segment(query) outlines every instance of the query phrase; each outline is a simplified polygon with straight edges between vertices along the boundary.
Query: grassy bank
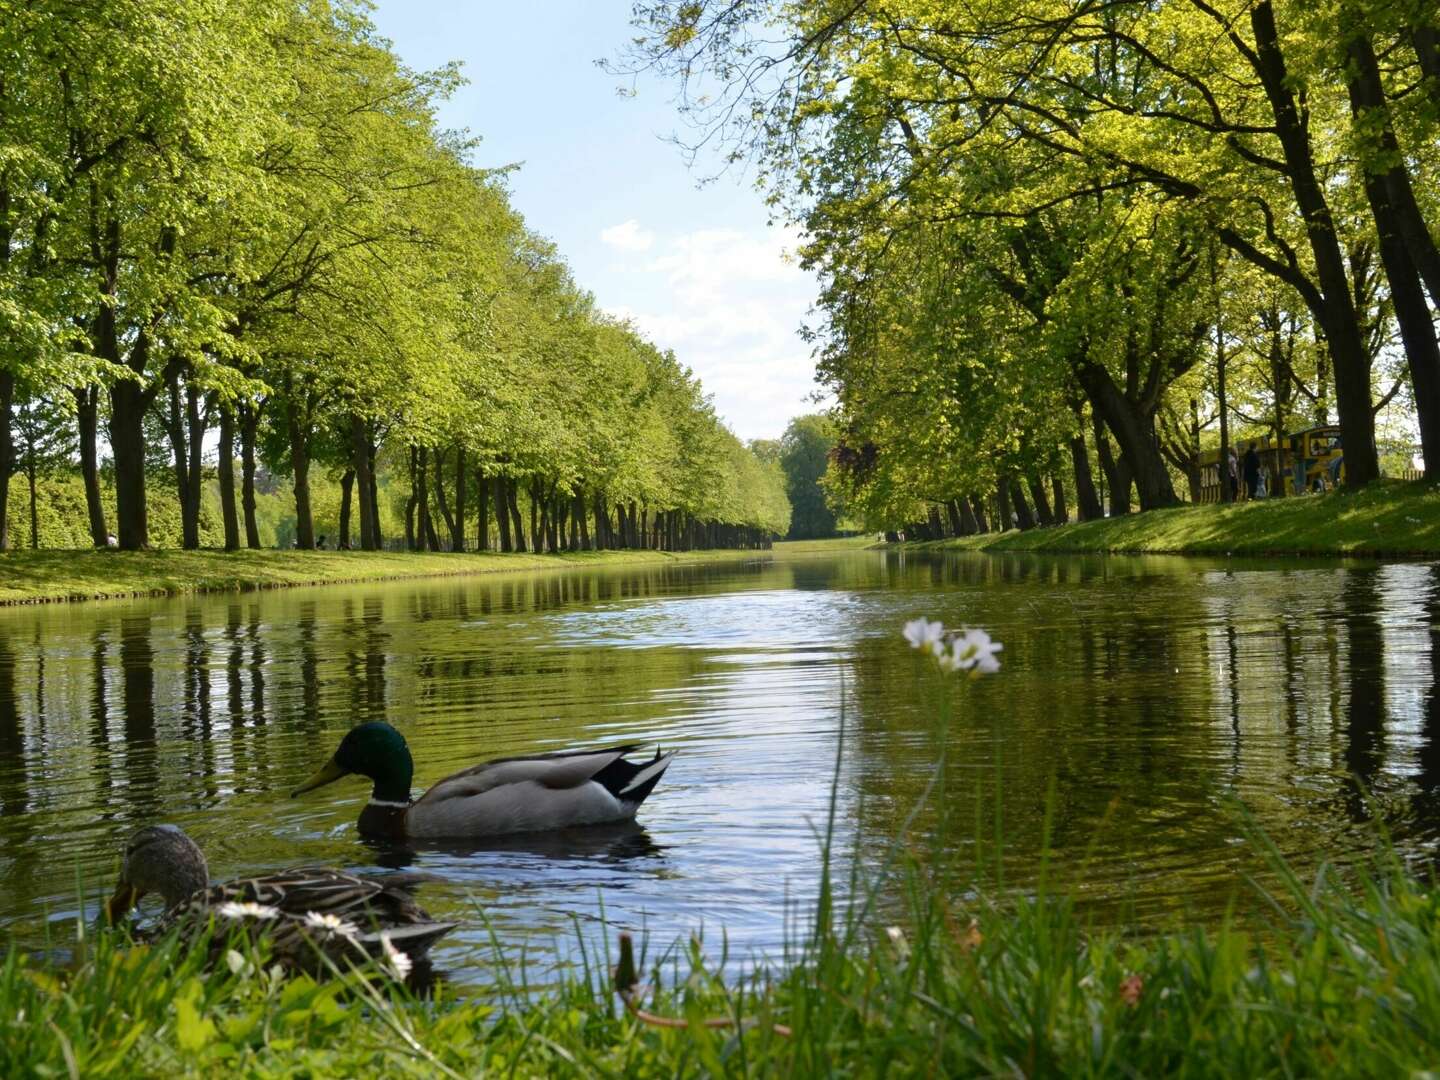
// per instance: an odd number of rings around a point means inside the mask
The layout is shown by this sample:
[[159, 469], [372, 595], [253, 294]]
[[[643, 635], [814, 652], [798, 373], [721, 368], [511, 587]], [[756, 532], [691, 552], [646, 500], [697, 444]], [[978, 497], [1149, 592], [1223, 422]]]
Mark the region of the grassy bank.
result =
[[243, 550], [229, 553], [217, 550], [128, 552], [88, 549], [59, 551], [17, 551], [0, 554], [0, 604], [251, 590], [291, 586], [593, 566], [727, 559], [753, 557], [763, 552], [733, 550], [674, 553], [655, 551], [617, 551], [544, 554], [365, 552], [349, 551]]
[[426, 1002], [358, 976], [317, 984], [306, 977], [280, 978], [238, 963], [208, 975], [172, 942], [136, 948], [101, 939], [78, 967], [60, 973], [11, 952], [0, 967], [0, 1075], [48, 1077], [213, 1076], [220, 1070], [243, 1076], [680, 1076], [857, 1075], [1194, 1076], [1417, 1075], [1440, 1059], [1440, 902], [1396, 868], [1382, 866], [1359, 888], [1295, 881], [1281, 903], [1299, 914], [1261, 938], [1226, 927], [1142, 939], [1087, 932], [1067, 899], [1042, 895], [1004, 908], [956, 899], [968, 894], [917, 870], [905, 876], [906, 905], [892, 929], [870, 934], [855, 916], [796, 945], [794, 966], [738, 980], [709, 971], [684, 944], [639, 965], [638, 1016], [626, 1009], [606, 974], [612, 956], [592, 956], [592, 968], [538, 993], [526, 990], [503, 956], [476, 957], [501, 987], [483, 1002], [443, 996]]
[[1224, 506], [1210, 505], [1178, 507], [1059, 527], [974, 536], [916, 546], [940, 546], [993, 551], [1035, 551], [1061, 553], [1162, 553], [1224, 555], [1440, 557], [1440, 484], [1421, 482], [1383, 483], [1357, 493], [1337, 492]]

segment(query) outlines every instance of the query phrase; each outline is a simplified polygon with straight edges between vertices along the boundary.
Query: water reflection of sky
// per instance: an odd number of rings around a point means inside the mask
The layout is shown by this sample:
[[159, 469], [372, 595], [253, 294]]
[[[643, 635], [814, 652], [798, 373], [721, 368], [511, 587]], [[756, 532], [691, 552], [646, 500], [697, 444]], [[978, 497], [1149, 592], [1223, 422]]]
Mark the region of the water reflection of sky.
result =
[[[837, 843], [875, 864], [922, 794], [942, 749], [951, 767], [949, 786], [916, 818], [917, 844], [942, 810], [954, 816], [951, 854], [972, 865], [988, 851], [997, 790], [1007, 831], [998, 858], [1014, 888], [1032, 883], [1048, 805], [1055, 867], [1101, 921], [1214, 915], [1265, 868], [1237, 813], [1237, 798], [1301, 869], [1361, 855], [1378, 820], [1413, 858], [1428, 858], [1440, 829], [1440, 727], [1433, 628], [1440, 620], [1440, 568], [1428, 565], [1272, 567], [1165, 560], [858, 554], [793, 562], [672, 566], [0, 612], [0, 920], [23, 945], [43, 940], [43, 920], [73, 914], [77, 873], [93, 897], [114, 871], [122, 838], [142, 821], [174, 820], [202, 842], [217, 878], [322, 861], [376, 873], [399, 868], [432, 876], [421, 896], [436, 914], [466, 923], [438, 954], [459, 981], [484, 982], [490, 934], [543, 965], [570, 954], [576, 924], [593, 934], [600, 914], [661, 941], [700, 931], [740, 956], [776, 950], [794, 911], [817, 887], [817, 847], [838, 754]], [[326, 756], [350, 724], [374, 717], [397, 724], [415, 748], [418, 787], [482, 758], [591, 742], [643, 741], [682, 751], [633, 828], [405, 851], [368, 846], [354, 833], [365, 785], [346, 781], [296, 801], [283, 794]], [[897, 629], [918, 614], [986, 628], [1005, 644], [1003, 671], [947, 702]]]

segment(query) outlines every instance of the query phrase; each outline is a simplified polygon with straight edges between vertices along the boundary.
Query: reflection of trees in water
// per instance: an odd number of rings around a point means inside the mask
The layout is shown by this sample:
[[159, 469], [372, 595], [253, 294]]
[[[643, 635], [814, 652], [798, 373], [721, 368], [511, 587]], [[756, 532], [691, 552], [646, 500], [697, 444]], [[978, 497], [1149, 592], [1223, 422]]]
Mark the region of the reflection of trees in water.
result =
[[1346, 683], [1345, 687], [1343, 764], [1346, 774], [1346, 807], [1353, 821], [1366, 821], [1371, 816], [1367, 801], [1382, 767], [1385, 747], [1384, 640], [1379, 619], [1378, 567], [1347, 572], [1343, 594], [1343, 618], [1347, 642], [1345, 657]]
[[181, 730], [190, 764], [186, 774], [196, 777], [203, 786], [206, 804], [213, 804], [219, 792], [213, 732], [212, 693], [210, 662], [210, 643], [206, 634], [203, 609], [199, 602], [191, 601], [186, 606], [184, 622], [184, 664], [181, 676], [183, 691]]
[[[120, 616], [118, 639], [118, 663], [121, 671], [124, 742], [120, 745], [125, 783], [117, 793], [128, 805], [127, 820], [148, 820], [159, 811], [159, 770], [155, 702], [156, 683], [155, 656], [151, 635], [151, 615], [147, 609]], [[111, 753], [117, 748], [112, 742]]]
[[1103, 582], [1110, 569], [1101, 560], [1059, 560], [1016, 557], [949, 560], [890, 560], [885, 571], [893, 588], [913, 591], [918, 605], [959, 589], [967, 623], [985, 626], [1005, 643], [1000, 676], [957, 685], [952, 719], [941, 725], [936, 684], [925, 664], [891, 633], [858, 641], [854, 665], [858, 758], [847, 766], [847, 782], [869, 795], [860, 815], [870, 848], [884, 844], [920, 797], [943, 738], [950, 763], [948, 799], [955, 850], [991, 847], [998, 768], [1007, 872], [1017, 884], [1033, 879], [1052, 781], [1054, 796], [1051, 836], [1058, 862], [1074, 868], [1094, 843], [1103, 851], [1095, 877], [1100, 882], [1147, 859], [1161, 864], [1203, 844], [1219, 844], [1222, 822], [1190, 813], [1214, 789], [1223, 758], [1214, 752], [1203, 597], [1186, 580], [1118, 574], [1108, 587]]
[[8, 632], [0, 628], [0, 816], [15, 817], [25, 813], [29, 802], [28, 761], [23, 716], [19, 701], [16, 653]]
[[1422, 701], [1420, 739], [1417, 755], [1417, 794], [1415, 810], [1423, 827], [1432, 834], [1440, 831], [1440, 563], [1428, 568], [1423, 609], [1428, 648], [1429, 684]]

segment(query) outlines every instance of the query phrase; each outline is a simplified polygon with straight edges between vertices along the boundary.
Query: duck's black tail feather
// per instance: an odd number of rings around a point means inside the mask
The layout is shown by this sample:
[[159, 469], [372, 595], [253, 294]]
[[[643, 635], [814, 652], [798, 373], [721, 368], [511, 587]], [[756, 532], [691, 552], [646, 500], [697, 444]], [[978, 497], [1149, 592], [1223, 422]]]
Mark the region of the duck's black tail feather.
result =
[[619, 757], [593, 776], [593, 780], [601, 784], [618, 800], [628, 807], [637, 807], [647, 798], [664, 774], [674, 756], [675, 751], [663, 755], [657, 748], [655, 758], [638, 764]]

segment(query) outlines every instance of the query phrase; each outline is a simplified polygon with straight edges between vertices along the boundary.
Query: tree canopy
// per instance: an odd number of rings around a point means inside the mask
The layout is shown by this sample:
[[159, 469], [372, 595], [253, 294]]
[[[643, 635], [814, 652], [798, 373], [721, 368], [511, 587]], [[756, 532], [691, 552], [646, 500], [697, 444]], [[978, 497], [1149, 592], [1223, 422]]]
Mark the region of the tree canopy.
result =
[[1409, 0], [1122, 0], [1100, 4], [1026, 0], [1001, 5], [907, 0], [788, 4], [767, 0], [650, 0], [635, 7], [638, 35], [628, 62], [672, 74], [699, 140], [728, 145], [732, 158], [756, 164], [776, 203], [809, 234], [803, 257], [823, 281], [815, 335], [822, 379], [837, 397], [843, 487], [873, 525], [920, 521], [942, 507], [962, 521], [980, 499], [999, 515], [1057, 519], [1055, 502], [1068, 495], [1086, 517], [1100, 512], [1092, 470], [1098, 469], [1114, 510], [1172, 505], [1184, 480], [1195, 497], [1200, 442], [1230, 444], [1233, 426], [1281, 436], [1295, 421], [1340, 423], [1348, 485], [1375, 480], [1388, 445], [1416, 432], [1428, 467], [1440, 462], [1440, 266], [1436, 186], [1422, 182], [1440, 159], [1440, 12]]
[[439, 127], [436, 108], [459, 83], [458, 70], [413, 71], [378, 37], [360, 2], [302, 3], [297, 0], [119, 0], [101, 5], [0, 3], [0, 540], [6, 537], [6, 495], [16, 462], [14, 424], [43, 414], [72, 427], [93, 542], [137, 549], [150, 545], [147, 491], [160, 481], [175, 484], [186, 547], [200, 543], [202, 488], [218, 483], [225, 546], [257, 545], [256, 475], [285, 475], [293, 486], [295, 545], [315, 545], [312, 476], [341, 483], [340, 540], [369, 548], [382, 545], [379, 474], [401, 478], [406, 538], [412, 546], [534, 548], [761, 543], [789, 528], [781, 482], [720, 423], [692, 372], [626, 324], [601, 313], [550, 243], [531, 232], [509, 202], [505, 172], [475, 166], [473, 137]]

